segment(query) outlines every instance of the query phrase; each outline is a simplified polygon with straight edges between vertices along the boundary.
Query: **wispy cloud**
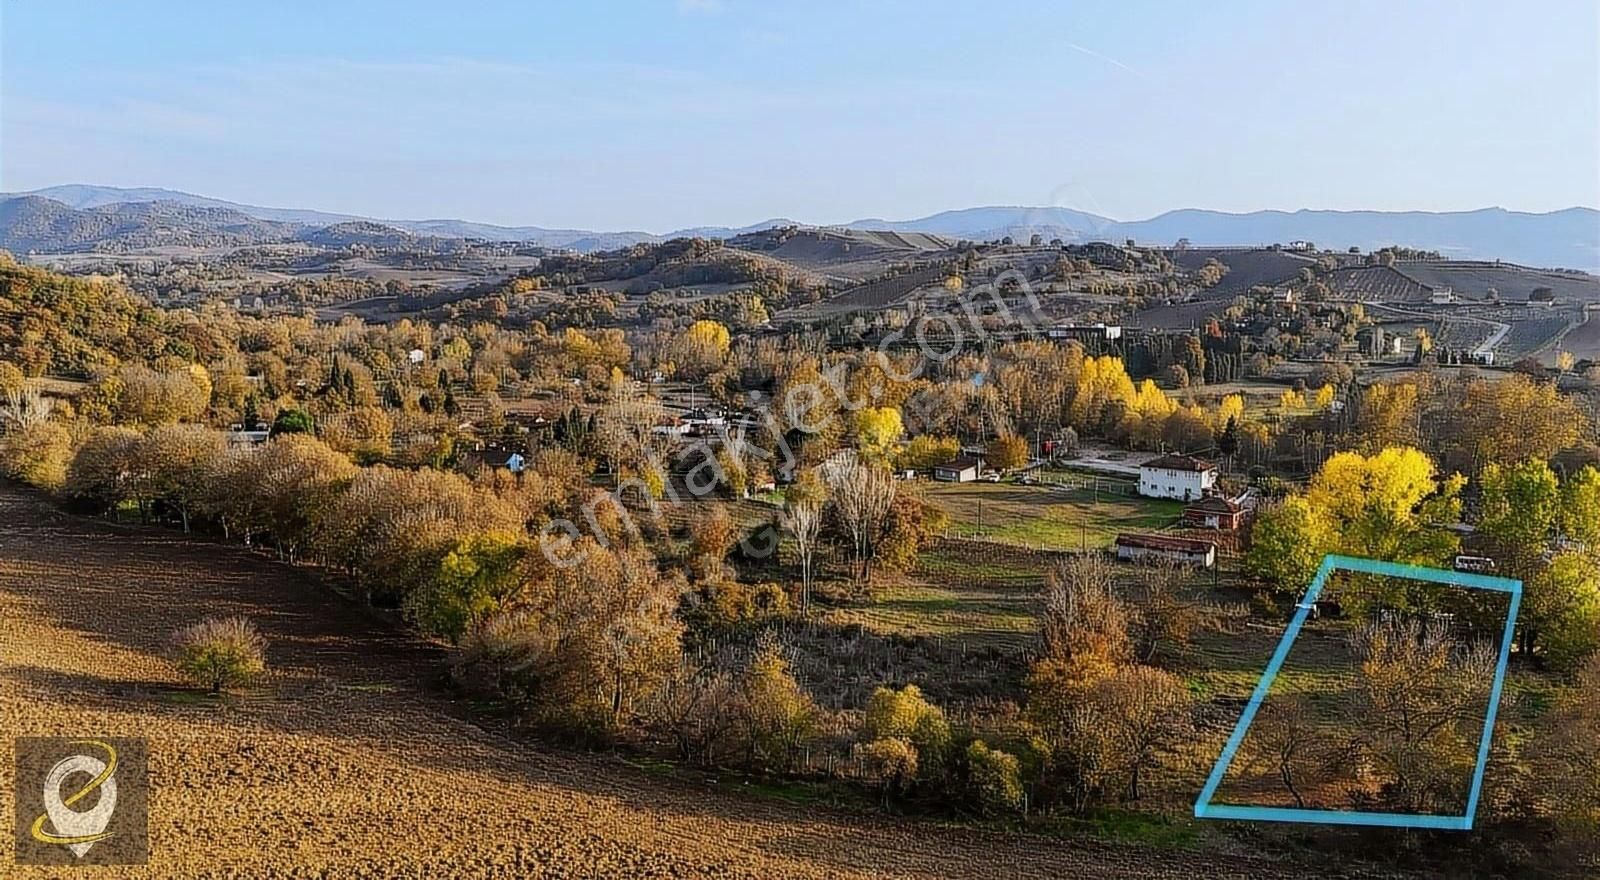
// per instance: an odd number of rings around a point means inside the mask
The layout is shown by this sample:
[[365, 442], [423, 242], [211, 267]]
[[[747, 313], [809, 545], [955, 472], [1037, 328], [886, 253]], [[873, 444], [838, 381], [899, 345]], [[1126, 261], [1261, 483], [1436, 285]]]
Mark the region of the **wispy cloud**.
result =
[[1148, 81], [1151, 80], [1145, 73], [1117, 59], [1075, 43], [1068, 42], [1064, 44], [1069, 48], [1082, 54], [1114, 66], [1123, 70], [1141, 79]]

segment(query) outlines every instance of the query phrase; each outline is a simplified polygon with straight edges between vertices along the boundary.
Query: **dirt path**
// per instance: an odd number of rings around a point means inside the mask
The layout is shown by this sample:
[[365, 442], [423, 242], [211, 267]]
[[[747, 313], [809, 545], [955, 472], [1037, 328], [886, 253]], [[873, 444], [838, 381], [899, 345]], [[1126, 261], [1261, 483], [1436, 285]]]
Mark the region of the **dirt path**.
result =
[[[811, 810], [658, 779], [603, 757], [543, 751], [475, 727], [434, 686], [440, 670], [438, 652], [374, 621], [294, 572], [241, 550], [150, 531], [121, 532], [94, 521], [64, 515], [13, 489], [0, 485], [0, 727], [11, 735], [144, 736], [151, 742], [151, 859], [148, 868], [114, 871], [117, 877], [1021, 877], [1155, 878], [1336, 876], [1323, 867], [1285, 865], [1267, 856], [1232, 856], [1212, 850], [1153, 852], [1092, 842], [1063, 842]], [[159, 655], [173, 628], [217, 612], [249, 614], [269, 639], [272, 676], [260, 693], [221, 709], [187, 697]], [[12, 865], [14, 842], [3, 834], [0, 876], [59, 876]], [[10, 780], [12, 741], [0, 739], [0, 778]], [[13, 801], [6, 784], [0, 806], [10, 823]]]

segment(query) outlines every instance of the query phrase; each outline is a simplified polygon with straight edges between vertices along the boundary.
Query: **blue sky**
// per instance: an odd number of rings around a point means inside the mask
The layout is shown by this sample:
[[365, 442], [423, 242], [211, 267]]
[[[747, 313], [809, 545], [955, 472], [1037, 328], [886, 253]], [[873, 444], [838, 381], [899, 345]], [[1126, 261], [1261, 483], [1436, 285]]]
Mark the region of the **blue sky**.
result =
[[1591, 0], [1539, 2], [1278, 2], [843, 3], [724, 0], [550, 4], [531, 2], [104, 2], [0, 0], [0, 190], [20, 190], [67, 182], [170, 187], [238, 201], [411, 219], [445, 216], [508, 224], [659, 231], [694, 225], [739, 225], [781, 215], [813, 223], [913, 217], [951, 208], [993, 204], [1061, 205], [1134, 220], [1176, 208], [1552, 209], [1600, 203], [1600, 5]]

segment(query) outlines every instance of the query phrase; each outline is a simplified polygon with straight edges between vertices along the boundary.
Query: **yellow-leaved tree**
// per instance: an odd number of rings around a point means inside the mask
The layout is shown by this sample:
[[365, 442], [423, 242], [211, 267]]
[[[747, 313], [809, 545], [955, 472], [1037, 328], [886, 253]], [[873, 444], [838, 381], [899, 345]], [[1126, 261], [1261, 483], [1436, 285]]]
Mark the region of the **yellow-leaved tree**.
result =
[[854, 427], [858, 450], [863, 457], [874, 462], [888, 462], [895, 456], [903, 430], [902, 418], [899, 409], [892, 407], [870, 407], [857, 411], [854, 416]]
[[682, 355], [678, 359], [681, 367], [704, 372], [715, 370], [724, 362], [730, 348], [731, 338], [728, 328], [716, 320], [702, 319], [694, 322], [683, 335], [682, 342]]
[[1252, 573], [1291, 593], [1303, 590], [1324, 554], [1334, 553], [1415, 564], [1441, 565], [1455, 553], [1459, 542], [1453, 533], [1442, 527], [1460, 520], [1460, 491], [1466, 481], [1457, 474], [1438, 480], [1431, 458], [1412, 447], [1389, 447], [1369, 457], [1356, 452], [1340, 452], [1327, 460], [1302, 495], [1293, 495], [1261, 513], [1246, 562]]

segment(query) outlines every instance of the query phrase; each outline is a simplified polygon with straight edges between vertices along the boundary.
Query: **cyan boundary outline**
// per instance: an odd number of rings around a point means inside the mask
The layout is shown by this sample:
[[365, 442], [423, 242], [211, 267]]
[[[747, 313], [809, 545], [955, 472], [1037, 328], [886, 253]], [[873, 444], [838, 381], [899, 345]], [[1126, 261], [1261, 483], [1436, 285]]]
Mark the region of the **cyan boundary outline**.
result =
[[[1306, 593], [1196, 801], [1193, 814], [1199, 818], [1398, 827], [1453, 830], [1471, 830], [1487, 764], [1523, 587], [1519, 580], [1361, 558], [1326, 555]], [[1338, 569], [1510, 593], [1510, 603], [1466, 811], [1462, 816], [1281, 808], [1217, 804], [1210, 803], [1271, 686], [1330, 574]]]

